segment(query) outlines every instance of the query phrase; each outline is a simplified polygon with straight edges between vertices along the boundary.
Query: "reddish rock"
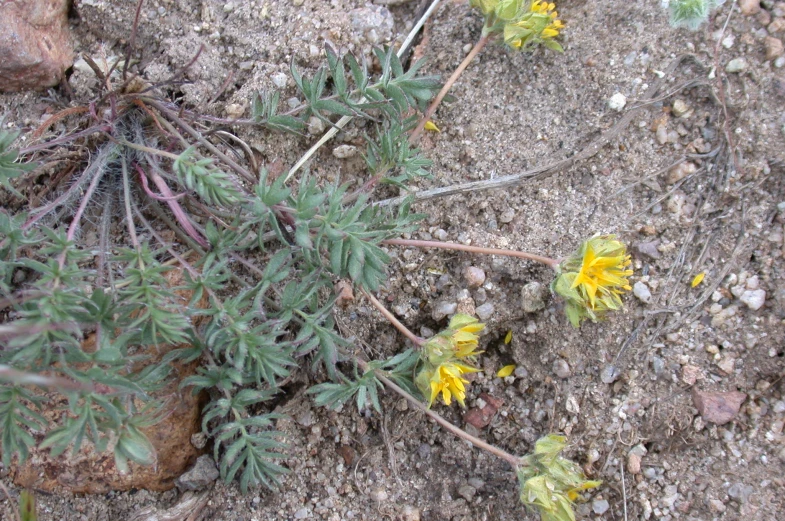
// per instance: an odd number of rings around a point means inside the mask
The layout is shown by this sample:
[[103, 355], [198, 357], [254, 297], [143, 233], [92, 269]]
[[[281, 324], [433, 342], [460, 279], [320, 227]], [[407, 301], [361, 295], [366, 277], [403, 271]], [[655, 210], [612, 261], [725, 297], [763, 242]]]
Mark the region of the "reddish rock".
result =
[[[167, 385], [151, 395], [164, 401], [163, 419], [155, 425], [142, 429], [156, 450], [156, 461], [153, 465], [143, 466], [129, 461], [129, 473], [123, 474], [117, 469], [111, 447], [105, 452], [94, 452], [92, 444], [86, 442], [75, 456], [70, 448], [57, 458], [53, 458], [48, 450], [32, 449], [25, 464], [11, 469], [12, 478], [18, 486], [55, 493], [66, 491], [74, 493], [104, 493], [114, 490], [144, 489], [156, 491], [165, 491], [175, 487], [175, 480], [189, 468], [203, 451], [191, 443], [192, 437], [201, 431], [201, 418], [202, 395], [194, 396], [191, 389], [180, 389], [180, 381], [196, 373], [199, 361], [186, 364], [177, 362], [171, 363], [171, 371]], [[67, 408], [67, 399], [58, 393], [48, 393], [46, 397], [50, 407], [41, 413], [52, 425], [59, 424], [62, 411]], [[192, 346], [186, 345], [160, 345], [147, 347], [148, 358], [132, 368], [137, 372], [150, 364], [159, 362], [170, 350]], [[169, 270], [164, 276], [172, 288], [183, 284], [182, 270]], [[95, 351], [95, 335], [89, 335], [83, 343], [82, 348], [85, 352]], [[186, 290], [174, 290], [186, 303], [192, 294]], [[196, 307], [205, 308], [208, 302], [204, 295]], [[39, 444], [44, 434], [37, 434]]]
[[464, 418], [465, 423], [469, 424], [478, 429], [482, 429], [490, 424], [498, 409], [503, 403], [503, 401], [486, 393], [483, 393], [478, 397], [486, 403], [483, 407], [474, 407], [465, 413]]
[[705, 392], [694, 388], [692, 394], [694, 404], [702, 418], [706, 421], [721, 425], [728, 423], [736, 417], [747, 395], [738, 391], [718, 392]]
[[72, 65], [73, 57], [68, 28], [67, 19], [69, 0], [3, 0], [0, 4], [0, 76], [0, 91], [18, 91], [30, 89], [41, 89], [56, 85], [61, 81], [64, 71]]
[[[129, 474], [121, 474], [116, 467], [113, 452], [109, 450], [98, 454], [88, 442], [74, 457], [70, 448], [58, 458], [52, 458], [48, 450], [32, 449], [30, 455], [25, 464], [12, 470], [13, 481], [19, 486], [58, 494], [64, 490], [74, 493], [104, 493], [114, 490], [128, 490], [134, 488], [162, 491], [175, 487], [175, 480], [192, 465], [200, 453], [190, 442], [191, 436], [200, 430], [200, 401], [198, 396], [193, 396], [190, 389], [179, 390], [179, 380], [195, 373], [198, 362], [186, 366], [175, 364], [171, 382], [155, 396], [166, 398], [165, 416], [162, 421], [142, 430], [156, 449], [157, 459], [155, 465], [143, 466], [129, 461]], [[55, 408], [67, 406], [67, 400], [54, 393], [47, 395], [53, 407], [43, 413], [50, 422], [63, 413]]]

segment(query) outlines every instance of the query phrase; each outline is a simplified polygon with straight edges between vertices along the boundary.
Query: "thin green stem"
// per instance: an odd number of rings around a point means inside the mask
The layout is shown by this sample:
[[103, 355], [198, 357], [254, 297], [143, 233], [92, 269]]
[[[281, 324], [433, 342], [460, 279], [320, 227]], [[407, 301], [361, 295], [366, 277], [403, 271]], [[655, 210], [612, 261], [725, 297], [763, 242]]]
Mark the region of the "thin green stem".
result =
[[480, 247], [447, 242], [406, 239], [389, 239], [381, 242], [384, 244], [403, 246], [411, 246], [421, 248], [435, 248], [467, 252], [472, 253], [515, 257], [530, 260], [544, 264], [554, 269], [558, 268], [559, 260], [548, 257], [542, 256], [520, 251]]
[[425, 125], [431, 118], [442, 101], [453, 85], [476, 56], [489, 42], [494, 35], [492, 34], [484, 34], [477, 42], [468, 54], [446, 82], [434, 100], [428, 108], [420, 122], [410, 135], [409, 139], [410, 143], [415, 143], [424, 129]]
[[416, 335], [412, 332], [403, 324], [377, 299], [370, 293], [363, 289], [363, 293], [377, 310], [381, 312], [384, 317], [397, 329], [417, 346], [420, 347], [425, 343], [426, 340]]

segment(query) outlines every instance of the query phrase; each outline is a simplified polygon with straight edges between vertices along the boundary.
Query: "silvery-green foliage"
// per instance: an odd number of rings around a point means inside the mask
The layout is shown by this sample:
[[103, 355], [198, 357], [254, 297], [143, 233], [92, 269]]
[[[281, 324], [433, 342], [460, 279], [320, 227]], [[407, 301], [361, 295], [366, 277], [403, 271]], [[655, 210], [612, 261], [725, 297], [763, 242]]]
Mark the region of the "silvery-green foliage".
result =
[[686, 27], [692, 30], [696, 30], [699, 26], [707, 20], [711, 11], [723, 4], [725, 0], [671, 0], [669, 4], [670, 22], [673, 27]]

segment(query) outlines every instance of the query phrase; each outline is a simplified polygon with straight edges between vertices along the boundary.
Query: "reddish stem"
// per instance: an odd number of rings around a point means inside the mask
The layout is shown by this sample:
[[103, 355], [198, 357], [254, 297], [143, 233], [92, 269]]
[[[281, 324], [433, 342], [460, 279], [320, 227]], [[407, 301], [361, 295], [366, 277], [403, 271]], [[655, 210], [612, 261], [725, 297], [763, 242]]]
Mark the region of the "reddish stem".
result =
[[410, 135], [409, 139], [410, 143], [415, 143], [424, 129], [425, 125], [431, 118], [442, 101], [453, 85], [476, 56], [487, 44], [492, 38], [493, 34], [486, 34], [481, 37], [444, 85], [441, 90], [426, 111], [423, 117], [418, 125]]
[[532, 260], [546, 265], [554, 269], [559, 265], [559, 261], [555, 259], [520, 251], [479, 247], [446, 242], [404, 239], [389, 239], [381, 242], [385, 244], [403, 246], [410, 246], [422, 248], [435, 248], [460, 251], [465, 251], [471, 253], [508, 256]]
[[[183, 228], [185, 232], [201, 246], [205, 248], [209, 248], [209, 244], [199, 233], [190, 222], [185, 212], [177, 201], [176, 198], [166, 183], [164, 179], [153, 170], [151, 170], [150, 176], [159, 190], [164, 196], [167, 204], [177, 220]], [[144, 176], [144, 171], [140, 174]]]
[[412, 332], [403, 324], [377, 299], [367, 291], [362, 291], [376, 309], [381, 312], [384, 317], [397, 329], [417, 346], [422, 346], [425, 342], [424, 338], [419, 337]]

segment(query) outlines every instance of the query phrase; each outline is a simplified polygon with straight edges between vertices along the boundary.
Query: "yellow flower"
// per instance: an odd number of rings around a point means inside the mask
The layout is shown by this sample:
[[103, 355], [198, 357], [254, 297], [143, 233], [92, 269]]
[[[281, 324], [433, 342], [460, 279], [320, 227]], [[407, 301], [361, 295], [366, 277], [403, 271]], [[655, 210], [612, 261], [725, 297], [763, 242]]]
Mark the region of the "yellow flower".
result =
[[462, 359], [480, 354], [476, 350], [478, 346], [478, 333], [484, 329], [485, 325], [475, 318], [465, 314], [456, 314], [451, 320], [447, 330], [452, 332], [451, 337], [453, 344], [456, 358]]
[[459, 402], [462, 407], [465, 407], [465, 384], [469, 383], [468, 379], [463, 378], [463, 374], [478, 372], [479, 370], [470, 366], [456, 362], [446, 362], [434, 370], [430, 377], [429, 385], [430, 387], [429, 408], [440, 393], [445, 405], [449, 406], [453, 397]]
[[618, 241], [596, 237], [585, 242], [582, 264], [578, 275], [573, 282], [572, 288], [577, 288], [588, 297], [591, 306], [596, 307], [597, 293], [617, 298], [623, 290], [630, 291], [631, 287], [626, 277], [632, 275], [632, 270], [626, 269], [631, 263], [630, 256], [626, 254], [626, 247]]
[[627, 278], [634, 273], [630, 268], [631, 261], [624, 244], [610, 236], [596, 236], [583, 243], [577, 253], [564, 261], [559, 268], [561, 273], [554, 282], [553, 290], [567, 300], [566, 312], [571, 323], [577, 327], [583, 319], [588, 318], [596, 322], [607, 311], [620, 309], [622, 305], [620, 296], [631, 289]]

